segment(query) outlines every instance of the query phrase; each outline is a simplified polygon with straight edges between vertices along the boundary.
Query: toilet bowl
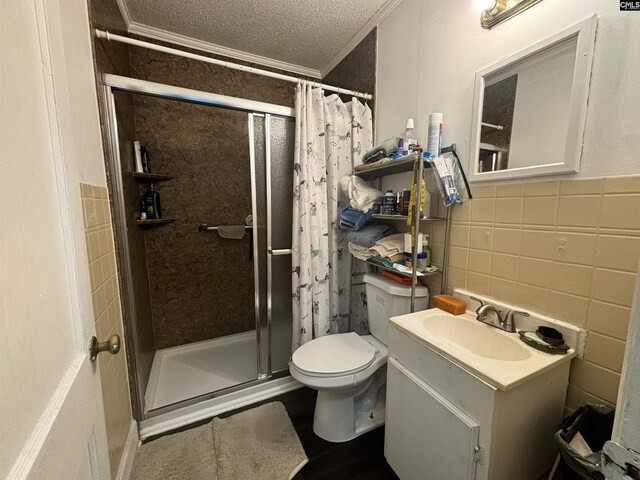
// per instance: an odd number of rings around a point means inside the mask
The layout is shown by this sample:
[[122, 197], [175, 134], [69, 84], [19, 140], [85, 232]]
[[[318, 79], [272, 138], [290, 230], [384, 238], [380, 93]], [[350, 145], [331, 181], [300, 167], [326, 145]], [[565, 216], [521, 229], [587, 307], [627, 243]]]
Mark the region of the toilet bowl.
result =
[[[293, 353], [289, 367], [291, 375], [301, 383], [318, 391], [316, 402], [313, 427], [316, 434], [327, 441], [336, 442], [345, 442], [382, 425], [384, 421], [387, 349], [387, 330], [389, 318], [393, 316], [408, 313], [410, 309], [411, 288], [394, 282], [376, 274], [365, 274], [363, 280], [366, 285], [368, 321], [371, 334], [360, 336], [354, 332], [319, 337], [303, 345]], [[416, 311], [428, 309], [428, 290], [424, 287], [416, 287]]]

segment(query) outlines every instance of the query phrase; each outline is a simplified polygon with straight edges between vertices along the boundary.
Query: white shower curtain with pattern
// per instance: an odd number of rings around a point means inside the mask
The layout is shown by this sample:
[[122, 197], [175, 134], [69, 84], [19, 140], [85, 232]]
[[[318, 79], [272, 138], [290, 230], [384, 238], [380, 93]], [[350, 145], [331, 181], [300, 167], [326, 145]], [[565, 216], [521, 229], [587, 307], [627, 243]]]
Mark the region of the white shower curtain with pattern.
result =
[[[336, 93], [325, 98], [322, 90], [307, 82], [301, 82], [296, 86], [295, 97], [296, 125], [295, 138], [292, 248], [293, 330], [292, 343], [293, 350], [310, 340], [327, 334], [347, 332], [348, 326], [351, 261], [344, 233], [339, 228], [341, 208], [348, 206], [348, 200], [339, 189], [341, 176], [351, 175], [354, 165], [361, 162], [362, 154], [373, 147], [372, 115], [370, 108], [355, 98], [345, 104]], [[362, 312], [352, 312], [352, 331], [365, 334]], [[364, 307], [361, 303], [355, 305], [355, 309]]]

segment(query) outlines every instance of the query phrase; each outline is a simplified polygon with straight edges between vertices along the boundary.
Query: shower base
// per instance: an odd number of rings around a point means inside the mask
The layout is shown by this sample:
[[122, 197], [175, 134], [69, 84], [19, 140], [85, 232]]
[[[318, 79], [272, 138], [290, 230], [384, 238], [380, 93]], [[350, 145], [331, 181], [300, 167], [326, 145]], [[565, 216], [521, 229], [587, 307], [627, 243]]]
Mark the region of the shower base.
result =
[[257, 379], [256, 350], [256, 335], [254, 330], [228, 336], [159, 350], [155, 354], [145, 397], [145, 410], [148, 411], [253, 380]]

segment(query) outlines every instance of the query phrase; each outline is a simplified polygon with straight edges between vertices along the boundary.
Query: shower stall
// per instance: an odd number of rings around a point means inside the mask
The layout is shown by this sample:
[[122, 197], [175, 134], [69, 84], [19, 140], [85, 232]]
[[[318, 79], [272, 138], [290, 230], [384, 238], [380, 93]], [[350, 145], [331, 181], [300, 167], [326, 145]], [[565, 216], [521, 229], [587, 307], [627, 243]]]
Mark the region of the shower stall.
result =
[[[291, 352], [291, 264], [292, 186], [294, 139], [294, 113], [292, 108], [106, 74], [101, 77], [106, 124], [109, 135], [108, 170], [116, 236], [131, 393], [135, 416], [140, 421], [142, 437], [221, 412], [229, 405], [238, 406], [274, 393], [298, 387], [288, 376], [288, 363]], [[162, 218], [140, 220], [140, 197], [152, 185], [161, 198]], [[150, 173], [136, 172], [133, 143], [136, 139], [147, 147], [150, 157]], [[245, 235], [240, 238], [222, 238], [217, 226], [244, 225]]]

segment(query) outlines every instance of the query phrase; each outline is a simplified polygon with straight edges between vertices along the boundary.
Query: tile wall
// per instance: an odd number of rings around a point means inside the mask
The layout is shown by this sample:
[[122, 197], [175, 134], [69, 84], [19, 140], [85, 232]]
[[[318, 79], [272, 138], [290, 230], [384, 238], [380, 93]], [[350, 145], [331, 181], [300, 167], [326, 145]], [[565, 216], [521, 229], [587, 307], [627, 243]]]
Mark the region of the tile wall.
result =
[[[462, 287], [481, 295], [492, 297], [578, 325], [589, 330], [584, 359], [575, 359], [572, 365], [567, 407], [573, 409], [586, 402], [616, 403], [634, 285], [640, 252], [640, 175], [579, 180], [569, 180], [472, 187], [474, 199], [453, 209], [449, 269], [449, 288]], [[443, 223], [427, 226], [433, 246], [434, 263], [442, 262], [444, 227]], [[436, 279], [431, 291], [437, 291]]]
[[[124, 343], [122, 319], [113, 237], [108, 199], [107, 186], [94, 186], [81, 183], [81, 189], [91, 282], [92, 297], [96, 331], [96, 335], [99, 341], [104, 341], [114, 334], [118, 334]], [[117, 355], [100, 354], [97, 361], [100, 370], [112, 479], [116, 476], [132, 419], [127, 377], [125, 343]]]

